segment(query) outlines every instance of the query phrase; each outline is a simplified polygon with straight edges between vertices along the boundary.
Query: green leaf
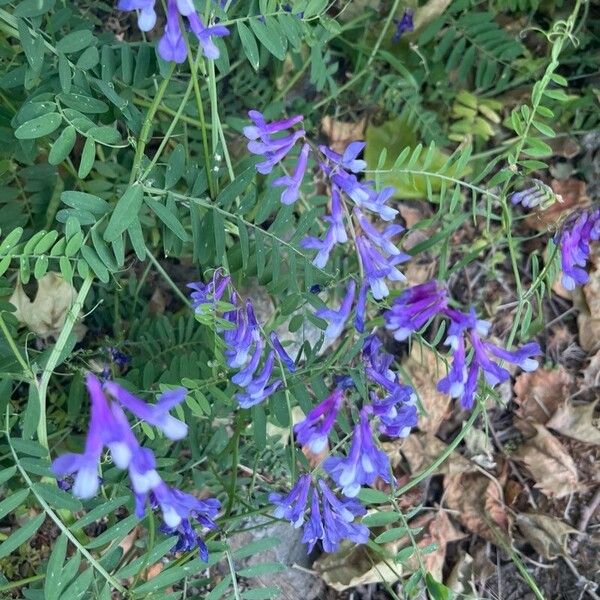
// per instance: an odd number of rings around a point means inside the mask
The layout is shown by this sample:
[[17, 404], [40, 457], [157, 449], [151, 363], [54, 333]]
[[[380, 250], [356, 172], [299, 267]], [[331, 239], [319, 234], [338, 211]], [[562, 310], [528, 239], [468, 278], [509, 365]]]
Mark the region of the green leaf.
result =
[[0, 559], [1, 559], [10, 554], [33, 536], [44, 521], [46, 516], [45, 512], [43, 512], [27, 522], [21, 528], [16, 531], [0, 545]]
[[257, 71], [259, 67], [259, 50], [254, 36], [252, 32], [242, 21], [238, 21], [237, 26], [238, 31], [244, 52], [252, 67]]
[[162, 204], [147, 196], [143, 200], [169, 230], [173, 232], [177, 237], [183, 241], [188, 241], [189, 237], [182, 224], [177, 219], [175, 215], [166, 207]]
[[86, 245], [81, 247], [81, 254], [82, 256], [94, 272], [103, 283], [108, 283], [110, 279], [108, 270], [105, 265], [100, 259], [94, 249], [93, 249]]
[[303, 10], [303, 18], [308, 19], [312, 17], [317, 16], [325, 12], [326, 8], [327, 8], [328, 0], [309, 0], [307, 7]]
[[381, 544], [390, 542], [405, 537], [407, 534], [407, 527], [395, 527], [377, 536], [374, 540], [377, 543]]
[[177, 183], [184, 173], [186, 160], [184, 145], [178, 144], [169, 157], [165, 174], [165, 189], [170, 189]]
[[86, 547], [90, 549], [98, 548], [110, 543], [117, 544], [134, 528], [138, 521], [136, 514], [132, 514], [117, 523], [105, 531], [96, 538], [89, 542]]
[[180, 581], [185, 577], [195, 573], [206, 567], [206, 563], [204, 563], [198, 559], [196, 559], [184, 565], [173, 567], [161, 572], [160, 574], [148, 581], [133, 589], [134, 594], [145, 594], [157, 591]]
[[11, 443], [13, 447], [17, 452], [19, 454], [27, 454], [31, 456], [35, 456], [41, 458], [46, 458], [48, 455], [48, 450], [42, 445], [35, 441], [18, 438], [12, 438]]
[[268, 19], [264, 24], [258, 17], [252, 17], [249, 21], [251, 29], [264, 47], [277, 58], [282, 61], [285, 59], [287, 44], [287, 38], [283, 37], [282, 33], [278, 27], [274, 26], [272, 20]]
[[96, 154], [96, 148], [94, 138], [88, 137], [85, 142], [81, 157], [79, 166], [78, 173], [79, 178], [83, 179], [87, 177], [91, 170], [93, 166]]
[[362, 520], [363, 524], [369, 527], [380, 527], [396, 521], [401, 517], [397, 512], [389, 511], [381, 511], [364, 516]]
[[441, 583], [437, 582], [429, 572], [425, 576], [425, 581], [427, 589], [430, 595], [432, 600], [450, 600], [454, 597], [454, 593], [447, 587]]
[[30, 493], [30, 489], [24, 489], [13, 493], [2, 501], [0, 503], [0, 519], [4, 518], [8, 514], [24, 503]]
[[13, 477], [16, 472], [16, 466], [12, 466], [14, 467], [9, 467], [0, 471], [0, 485], [4, 484], [7, 481], [12, 477]]
[[362, 488], [358, 496], [360, 500], [366, 503], [371, 504], [376, 504], [387, 503], [391, 500], [389, 495], [381, 491], [369, 488]]
[[10, 232], [0, 244], [0, 256], [7, 254], [18, 244], [22, 236], [24, 231], [22, 227], [17, 227]]
[[61, 194], [61, 201], [65, 204], [79, 210], [85, 210], [90, 212], [99, 218], [110, 211], [110, 207], [109, 203], [95, 195], [76, 191], [66, 191]]
[[80, 501], [71, 494], [65, 491], [60, 489], [54, 485], [39, 482], [34, 484], [33, 489], [38, 494], [53, 507], [60, 510], [64, 509], [73, 512], [81, 510], [83, 507]]
[[280, 544], [280, 539], [273, 537], [267, 537], [253, 541], [246, 545], [236, 550], [233, 555], [236, 559], [240, 559], [260, 553], [272, 548]]
[[72, 32], [59, 39], [56, 45], [56, 50], [60, 53], [68, 54], [80, 51], [86, 48], [96, 41], [93, 33], [89, 30], [85, 29]]
[[112, 214], [108, 225], [104, 233], [104, 239], [108, 242], [112, 242], [124, 232], [130, 225], [138, 220], [138, 214], [142, 204], [143, 198], [143, 191], [142, 186], [135, 184], [130, 186], [119, 200]]
[[62, 591], [71, 580], [64, 577], [62, 568], [66, 557], [67, 543], [67, 538], [63, 532], [56, 541], [48, 562], [46, 569], [46, 575], [44, 583], [44, 596], [45, 600], [58, 600]]
[[15, 130], [14, 134], [16, 138], [24, 140], [40, 138], [53, 132], [59, 127], [62, 121], [61, 115], [54, 113], [50, 113], [35, 118], [22, 124]]

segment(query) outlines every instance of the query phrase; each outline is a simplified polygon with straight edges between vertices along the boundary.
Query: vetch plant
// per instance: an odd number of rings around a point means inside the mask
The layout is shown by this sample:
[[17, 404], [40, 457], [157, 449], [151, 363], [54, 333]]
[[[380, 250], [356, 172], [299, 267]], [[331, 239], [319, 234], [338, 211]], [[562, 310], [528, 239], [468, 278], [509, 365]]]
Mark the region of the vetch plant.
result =
[[[521, 556], [539, 548], [526, 535], [520, 501], [545, 507], [531, 460], [510, 458], [524, 497], [508, 500], [505, 439], [527, 449], [527, 429], [497, 435], [497, 422], [521, 424], [511, 413], [514, 403], [490, 403], [541, 366], [550, 373], [559, 340], [585, 336], [549, 302], [558, 278], [568, 293], [580, 285], [590, 307], [597, 273], [594, 252], [600, 233], [600, 209], [555, 193], [561, 172], [583, 181], [597, 162], [594, 74], [595, 22], [584, 0], [560, 9], [503, 1], [485, 9], [463, 0], [444, 5], [396, 1], [362, 9], [319, 0], [241, 2], [128, 0], [84, 5], [22, 0], [0, 6], [0, 139], [0, 287], [4, 300], [0, 301], [0, 595], [59, 600], [74, 598], [276, 598], [285, 565], [264, 555], [277, 544], [305, 545], [309, 568], [339, 590], [357, 581], [378, 586], [392, 597], [450, 597], [440, 578], [461, 566], [450, 562], [482, 541], [497, 564], [513, 564], [537, 597], [543, 597]], [[552, 161], [557, 127], [582, 140], [586, 159]], [[466, 490], [483, 490], [484, 518], [477, 503], [451, 488], [470, 477]], [[532, 423], [537, 451], [554, 430], [549, 416], [543, 423]], [[462, 452], [472, 471], [439, 468]], [[480, 460], [479, 437], [502, 460]], [[543, 226], [556, 214], [564, 223], [550, 234]], [[513, 510], [516, 519], [500, 519], [491, 506]], [[570, 335], [552, 337], [549, 330], [560, 321]], [[439, 537], [452, 528], [462, 527], [451, 543]], [[440, 444], [434, 459], [422, 450]]]

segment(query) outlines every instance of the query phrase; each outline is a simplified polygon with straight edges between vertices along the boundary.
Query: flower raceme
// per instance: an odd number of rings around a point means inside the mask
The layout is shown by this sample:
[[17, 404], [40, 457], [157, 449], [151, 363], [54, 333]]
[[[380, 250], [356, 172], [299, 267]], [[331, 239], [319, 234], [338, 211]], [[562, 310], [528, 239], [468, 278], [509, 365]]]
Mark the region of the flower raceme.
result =
[[[542, 353], [539, 344], [534, 342], [526, 344], [514, 351], [505, 350], [487, 340], [491, 323], [477, 318], [473, 308], [467, 314], [448, 307], [447, 289], [439, 282], [432, 281], [407, 289], [395, 300], [391, 308], [384, 315], [387, 329], [393, 332], [395, 338], [400, 341], [406, 340], [411, 334], [423, 327], [434, 317], [439, 316], [449, 321], [447, 338], [444, 343], [450, 348], [451, 364], [447, 375], [438, 381], [438, 390], [460, 400], [462, 407], [466, 409], [473, 408], [474, 396], [480, 375], [482, 375], [488, 385], [493, 386], [509, 379], [510, 373], [497, 362], [502, 361], [514, 364], [525, 371], [534, 371], [538, 366], [538, 362], [533, 357]], [[470, 347], [470, 351], [467, 355], [467, 343]]]
[[74, 476], [72, 492], [76, 497], [87, 499], [96, 495], [100, 482], [98, 467], [105, 448], [110, 451], [113, 462], [119, 469], [127, 470], [135, 499], [135, 512], [138, 518], [143, 518], [148, 503], [153, 510], [160, 509], [163, 519], [161, 530], [167, 533], [178, 535], [179, 539], [172, 551], [199, 549], [201, 558], [206, 561], [209, 556], [206, 546], [200, 535], [192, 525], [193, 520], [203, 528], [212, 529], [216, 527], [214, 519], [221, 507], [217, 499], [200, 500], [165, 483], [156, 470], [156, 461], [152, 451], [141, 446], [132, 431], [124, 409], [128, 410], [140, 419], [160, 429], [168, 439], [180, 440], [187, 435], [187, 425], [169, 414], [169, 410], [184, 400], [186, 391], [182, 388], [163, 392], [155, 405], [149, 405], [114, 381], [108, 381], [103, 385], [93, 373], [87, 373], [86, 384], [91, 403], [91, 414], [83, 454], [66, 453], [56, 458], [52, 465], [52, 470], [57, 477]]
[[[167, 0], [166, 17], [166, 24], [162, 35], [158, 43], [158, 53], [163, 60], [181, 63], [185, 61], [187, 56], [187, 47], [181, 27], [181, 19], [186, 19], [190, 29], [197, 39], [206, 58], [214, 60], [219, 57], [219, 51], [213, 40], [214, 37], [221, 37], [229, 35], [228, 29], [221, 25], [207, 27], [199, 16], [194, 6], [193, 0]], [[123, 11], [137, 11], [138, 17], [138, 26], [141, 31], [148, 32], [156, 26], [157, 16], [155, 8], [156, 0], [118, 0], [117, 8]]]
[[[311, 155], [328, 183], [331, 195], [329, 213], [323, 219], [326, 225], [323, 237], [308, 236], [299, 243], [304, 249], [316, 251], [312, 264], [321, 269], [326, 267], [336, 246], [346, 244], [350, 238], [345, 227], [350, 227], [362, 276], [355, 312], [354, 324], [358, 331], [364, 330], [368, 289], [375, 300], [381, 300], [389, 294], [388, 282], [400, 282], [406, 279], [397, 266], [408, 259], [392, 239], [405, 231], [401, 225], [392, 223], [381, 229], [377, 226], [377, 221], [391, 222], [396, 216], [398, 211], [387, 204], [394, 194], [394, 188], [388, 187], [378, 191], [373, 182], [365, 179], [364, 174], [367, 164], [360, 156], [365, 147], [365, 142], [357, 141], [350, 143], [342, 154], [324, 145], [316, 147], [306, 139], [306, 132], [302, 127], [303, 116], [299, 115], [269, 122], [260, 111], [252, 110], [248, 113], [252, 123], [242, 130], [248, 141], [247, 147], [250, 152], [263, 158], [255, 167], [260, 174], [268, 174], [286, 159], [295, 161], [286, 174], [272, 180], [271, 186], [284, 187], [280, 197], [282, 204], [293, 204], [300, 196], [302, 183], [307, 173]], [[325, 336], [333, 339], [341, 334], [354, 302], [354, 287], [350, 295], [350, 285], [339, 311], [324, 309], [316, 313], [329, 322]], [[299, 143], [301, 147], [297, 155], [293, 150]], [[348, 209], [347, 202], [351, 202], [354, 210]]]
[[[223, 314], [223, 323], [228, 326], [218, 329], [226, 346], [224, 354], [227, 365], [237, 371], [231, 378], [232, 382], [241, 388], [235, 396], [241, 408], [249, 408], [262, 402], [276, 391], [282, 384], [281, 378], [272, 379], [276, 356], [290, 373], [296, 371], [293, 359], [287, 354], [275, 332], [271, 332], [269, 339], [273, 349], [268, 352], [266, 359], [262, 361], [266, 345], [263, 335], [255, 315], [251, 300], [241, 303], [238, 293], [234, 290], [230, 294], [230, 309]], [[216, 312], [218, 302], [222, 297], [231, 282], [230, 277], [225, 275], [220, 270], [215, 272], [210, 283], [195, 282], [187, 285], [193, 290], [191, 294], [193, 308], [198, 315], [204, 315], [208, 309]]]

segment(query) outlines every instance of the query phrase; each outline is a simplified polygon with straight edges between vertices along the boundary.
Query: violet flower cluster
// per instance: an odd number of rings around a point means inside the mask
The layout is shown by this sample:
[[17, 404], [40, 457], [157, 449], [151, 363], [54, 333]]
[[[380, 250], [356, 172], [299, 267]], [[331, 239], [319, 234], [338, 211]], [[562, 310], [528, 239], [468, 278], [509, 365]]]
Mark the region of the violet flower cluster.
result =
[[600, 239], [600, 209], [590, 208], [581, 212], [571, 215], [562, 228], [555, 236], [555, 241], [560, 251], [562, 271], [562, 285], [568, 290], [573, 291], [576, 286], [585, 284], [589, 278], [586, 268], [590, 257], [591, 250], [590, 243]]
[[[377, 423], [379, 431], [389, 437], [405, 437], [417, 422], [416, 397], [412, 388], [402, 384], [391, 368], [393, 357], [383, 350], [381, 341], [373, 334], [364, 339], [363, 360], [367, 377], [373, 388], [370, 393], [370, 401], [359, 410], [358, 421], [353, 428], [348, 453], [344, 456], [329, 456], [323, 463], [323, 469], [341, 491], [337, 495], [321, 477], [314, 486], [310, 474], [302, 475], [286, 496], [274, 492], [269, 498], [276, 507], [275, 516], [289, 520], [295, 528], [304, 526], [303, 540], [311, 551], [319, 539], [322, 543], [323, 549], [328, 552], [337, 551], [340, 541], [345, 539], [358, 543], [366, 543], [369, 533], [365, 526], [354, 522], [355, 517], [365, 514], [366, 510], [356, 498], [362, 486], [372, 486], [379, 479], [393, 486], [395, 482], [387, 454], [379, 448], [373, 433], [373, 422]], [[297, 442], [316, 455], [326, 449], [339, 412], [344, 404], [345, 389], [354, 385], [343, 377], [332, 392], [306, 415], [305, 419], [294, 427]]]
[[478, 319], [473, 307], [467, 314], [449, 307], [447, 290], [443, 283], [435, 281], [429, 282], [406, 289], [394, 302], [390, 310], [386, 311], [384, 315], [387, 329], [392, 331], [396, 340], [404, 341], [413, 333], [425, 326], [436, 315], [448, 320], [448, 333], [445, 343], [449, 348], [451, 357], [449, 370], [446, 376], [439, 380], [437, 386], [438, 390], [460, 400], [462, 407], [466, 409], [472, 408], [479, 379], [481, 374], [487, 384], [492, 387], [509, 379], [510, 373], [499, 363], [503, 361], [516, 365], [525, 371], [534, 371], [538, 366], [538, 362], [533, 357], [541, 354], [540, 345], [534, 342], [528, 343], [513, 351], [506, 350], [487, 340], [491, 324], [487, 321]]
[[[230, 309], [223, 312], [223, 326], [218, 328], [225, 345], [225, 359], [228, 366], [237, 371], [230, 380], [241, 388], [236, 394], [236, 398], [241, 408], [249, 408], [262, 402], [277, 390], [282, 384], [281, 378], [272, 379], [276, 355], [290, 372], [296, 371], [294, 361], [286, 352], [276, 334], [272, 332], [269, 337], [272, 348], [263, 361], [266, 344], [255, 315], [252, 303], [249, 299], [242, 303], [237, 292], [232, 288], [229, 299]], [[231, 284], [230, 277], [217, 270], [209, 283], [196, 282], [187, 285], [193, 290], [191, 295], [193, 307], [198, 315], [208, 310], [215, 310], [227, 288]]]
[[[554, 237], [554, 241], [558, 247], [560, 252], [562, 272], [561, 283], [566, 290], [572, 291], [578, 286], [585, 284], [590, 279], [586, 270], [591, 251], [590, 244], [600, 238], [600, 209], [590, 208], [571, 214], [564, 224]], [[513, 205], [519, 204], [528, 209], [537, 208], [546, 209], [554, 203], [563, 201], [561, 196], [554, 193], [552, 189], [541, 181], [534, 178], [531, 187], [512, 194], [510, 199]]]
[[220, 508], [219, 501], [212, 498], [201, 500], [187, 493], [167, 485], [156, 470], [156, 460], [152, 451], [141, 446], [133, 433], [124, 409], [145, 422], [158, 428], [169, 440], [180, 440], [187, 435], [188, 426], [168, 413], [171, 409], [182, 402], [186, 393], [184, 387], [162, 393], [154, 406], [148, 404], [115, 382], [109, 380], [103, 384], [93, 373], [87, 373], [86, 384], [91, 403], [91, 414], [83, 454], [68, 453], [58, 457], [52, 464], [52, 469], [57, 478], [73, 477], [72, 493], [78, 498], [87, 499], [96, 495], [101, 481], [97, 470], [105, 448], [110, 451], [113, 463], [120, 469], [127, 470], [135, 499], [135, 512], [138, 518], [142, 519], [149, 504], [152, 510], [161, 509], [163, 522], [160, 531], [180, 537], [172, 551], [192, 550], [197, 547], [204, 562], [208, 557], [207, 547], [199, 532], [193, 526], [194, 521], [202, 528], [213, 529], [217, 526], [214, 520]]
[[[162, 59], [179, 63], [185, 62], [187, 55], [187, 47], [181, 27], [181, 20], [185, 21], [201, 46], [204, 56], [209, 59], [218, 59], [219, 51], [212, 38], [230, 35], [228, 29], [222, 25], [206, 26], [196, 11], [193, 0], [167, 0], [166, 17], [166, 24], [162, 35], [158, 43], [158, 53]], [[157, 20], [157, 14], [155, 8], [156, 0], [118, 0], [117, 8], [124, 11], [137, 11], [137, 20], [139, 29], [144, 32], [151, 31], [155, 27]]]
[[[340, 335], [353, 308], [355, 312], [354, 325], [359, 332], [364, 331], [367, 296], [369, 290], [375, 300], [381, 300], [389, 294], [388, 282], [405, 282], [405, 277], [397, 267], [410, 258], [399, 249], [393, 240], [405, 230], [400, 224], [391, 224], [398, 212], [387, 204], [395, 192], [393, 186], [377, 191], [374, 182], [363, 179], [366, 162], [359, 157], [365, 146], [361, 141], [352, 142], [341, 155], [325, 145], [314, 147], [306, 140], [306, 132], [303, 128], [293, 129], [304, 120], [300, 115], [268, 123], [260, 112], [253, 110], [248, 113], [253, 123], [243, 129], [248, 141], [248, 151], [263, 158], [256, 166], [258, 173], [268, 174], [287, 157], [291, 156], [295, 146], [301, 144], [294, 166], [289, 174], [274, 179], [271, 185], [284, 187], [280, 198], [283, 204], [292, 204], [299, 198], [301, 185], [306, 175], [311, 154], [330, 185], [331, 195], [329, 214], [324, 217], [325, 232], [322, 237], [308, 237], [301, 241], [302, 248], [316, 252], [312, 264], [321, 269], [325, 268], [335, 247], [353, 240], [360, 268], [361, 280], [357, 295], [354, 281], [348, 285], [344, 299], [337, 310], [324, 309], [315, 313], [328, 322], [325, 337], [335, 338]], [[389, 223], [383, 227], [377, 226], [376, 220]], [[351, 228], [353, 235], [348, 235], [347, 227]]]

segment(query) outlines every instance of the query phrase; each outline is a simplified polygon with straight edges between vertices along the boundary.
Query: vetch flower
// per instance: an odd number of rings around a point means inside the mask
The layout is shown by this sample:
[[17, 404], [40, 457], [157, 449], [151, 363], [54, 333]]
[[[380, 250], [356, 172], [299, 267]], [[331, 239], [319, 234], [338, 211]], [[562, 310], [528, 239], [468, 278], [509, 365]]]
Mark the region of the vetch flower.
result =
[[533, 179], [531, 187], [518, 192], [513, 193], [510, 198], [512, 205], [520, 204], [525, 208], [531, 209], [539, 206], [542, 209], [546, 209], [552, 205], [555, 201], [562, 202], [562, 197], [554, 193], [552, 189], [540, 180]]
[[147, 32], [153, 29], [157, 20], [157, 15], [155, 11], [155, 0], [120, 0], [117, 4], [117, 9], [124, 11], [138, 11], [138, 26], [141, 31]]
[[193, 8], [193, 4], [191, 0], [183, 0], [183, 4], [189, 3], [193, 10], [187, 14], [191, 30], [197, 38], [200, 45], [206, 58], [214, 60], [220, 57], [220, 53], [212, 38], [215, 37], [223, 37], [229, 35], [229, 31], [224, 25], [217, 25], [206, 27]]
[[386, 454], [376, 446], [372, 434], [367, 412], [363, 407], [360, 414], [360, 423], [355, 426], [350, 450], [346, 458], [336, 457], [330, 457], [324, 461], [324, 468], [339, 486], [342, 487], [342, 492], [349, 497], [355, 497], [359, 492], [362, 485], [372, 485], [379, 476], [387, 483], [391, 482], [389, 459]]
[[326, 447], [329, 434], [334, 424], [343, 401], [343, 389], [337, 386], [322, 402], [309, 411], [304, 420], [298, 423], [294, 427], [294, 432], [298, 443], [309, 448], [313, 454], [318, 454]]
[[350, 143], [346, 148], [343, 154], [341, 155], [330, 148], [324, 145], [319, 146], [319, 150], [329, 159], [329, 161], [341, 168], [356, 173], [363, 171], [367, 165], [366, 161], [357, 158], [367, 144], [361, 141], [356, 141]]
[[560, 249], [562, 272], [563, 270], [561, 281], [563, 286], [570, 291], [574, 290], [576, 286], [585, 284], [588, 280], [588, 275], [585, 269], [590, 255], [590, 242], [600, 239], [600, 209], [591, 209], [572, 215], [565, 224], [560, 232], [555, 235], [555, 242]]
[[394, 24], [396, 25], [396, 29], [392, 38], [392, 42], [395, 43], [399, 42], [403, 34], [408, 31], [410, 32], [414, 31], [413, 12], [411, 8], [406, 8], [401, 19], [394, 19]]
[[432, 318], [446, 309], [448, 301], [447, 291], [444, 285], [434, 280], [408, 288], [394, 300], [392, 308], [384, 313], [384, 317], [387, 329], [393, 332], [394, 338], [399, 341], [404, 341], [413, 333], [421, 328]]
[[360, 333], [364, 333], [366, 314], [366, 310], [367, 290], [368, 286], [366, 282], [363, 282], [360, 286], [356, 305], [355, 310], [355, 314], [354, 325], [356, 330]]
[[[259, 329], [251, 302], [247, 301], [245, 305], [245, 309], [239, 308], [224, 315], [225, 319], [233, 323], [236, 327], [224, 331], [223, 338], [227, 346], [225, 353], [228, 366], [238, 369], [246, 365], [253, 343], [259, 339], [260, 335]], [[235, 300], [236, 296], [232, 295], [231, 303], [235, 305]]]
[[305, 237], [300, 243], [301, 247], [318, 251], [312, 262], [318, 268], [323, 269], [327, 264], [331, 252], [337, 242], [335, 236], [335, 231], [333, 227], [329, 227], [322, 241], [321, 239], [314, 237]]
[[82, 454], [66, 453], [54, 460], [52, 464], [52, 470], [56, 476], [61, 477], [68, 475], [74, 475], [74, 481], [72, 489], [73, 495], [79, 498], [87, 499], [96, 495], [100, 482], [98, 474], [98, 466], [105, 444], [104, 433], [109, 429], [113, 429], [114, 419], [109, 407], [100, 382], [95, 375], [88, 373], [86, 377], [86, 385], [91, 403], [91, 409], [90, 422], [86, 438], [84, 451]]
[[317, 541], [324, 538], [324, 529], [320, 509], [320, 505], [318, 493], [316, 489], [312, 489], [311, 494], [310, 515], [304, 526], [302, 542], [307, 544], [307, 552], [311, 553]]
[[281, 193], [281, 203], [288, 205], [292, 204], [299, 198], [300, 189], [306, 170], [308, 162], [308, 157], [310, 149], [309, 145], [305, 143], [300, 152], [298, 160], [293, 175], [290, 176], [286, 175], [275, 179], [272, 183], [273, 187], [284, 186], [287, 188]]
[[372, 225], [372, 224], [358, 208], [354, 208], [354, 213], [363, 231], [372, 243], [379, 247], [383, 251], [389, 255], [394, 256], [402, 256], [405, 261], [411, 257], [402, 253], [390, 239], [405, 231], [404, 227], [398, 224], [394, 224], [387, 226], [382, 232]]
[[164, 60], [179, 63], [184, 62], [187, 56], [187, 51], [185, 41], [180, 26], [179, 13], [176, 0], [167, 0], [167, 20], [163, 34], [158, 43], [158, 50], [159, 54]]
[[355, 290], [356, 286], [354, 281], [350, 280], [347, 287], [346, 294], [338, 310], [326, 308], [318, 309], [315, 313], [316, 316], [325, 320], [328, 324], [324, 334], [326, 338], [332, 339], [336, 339], [341, 333], [350, 314], [355, 294]]
[[303, 115], [298, 115], [285, 119], [268, 123], [265, 121], [263, 114], [256, 110], [251, 110], [247, 113], [255, 125], [245, 126], [243, 129], [244, 136], [251, 141], [261, 139], [266, 143], [270, 142], [272, 134], [289, 129], [303, 120]]
[[385, 280], [396, 281], [406, 281], [405, 277], [396, 267], [396, 265], [407, 260], [407, 256], [402, 254], [385, 258], [378, 250], [376, 250], [369, 239], [362, 235], [356, 235], [356, 245], [364, 271], [365, 278], [369, 285], [374, 298], [377, 300], [381, 300], [389, 294], [389, 289]]
[[284, 364], [290, 373], [294, 373], [296, 370], [296, 366], [293, 359], [289, 355], [282, 346], [281, 342], [274, 331], [270, 333], [270, 339], [273, 346], [283, 364]]
[[209, 305], [213, 305], [220, 300], [227, 286], [230, 282], [231, 278], [222, 274], [221, 270], [216, 270], [212, 279], [207, 285], [202, 282], [192, 282], [186, 285], [192, 290], [190, 295], [192, 302], [192, 306], [197, 313], [201, 313], [204, 306]]
[[252, 380], [245, 386], [244, 391], [236, 392], [236, 398], [242, 408], [249, 408], [263, 401], [280, 387], [282, 382], [278, 379], [271, 383], [268, 383], [271, 376], [274, 364], [275, 351], [271, 351], [268, 356], [260, 373], [252, 378]]
[[305, 474], [300, 476], [298, 480], [289, 493], [285, 496], [281, 494], [273, 492], [269, 494], [269, 501], [276, 506], [274, 516], [278, 518], [288, 520], [296, 528], [300, 527], [304, 522], [304, 516], [308, 495], [311, 485], [311, 478], [310, 474]]
[[323, 533], [322, 544], [325, 552], [335, 552], [339, 549], [339, 545], [344, 538], [357, 544], [367, 543], [369, 536], [369, 530], [364, 524], [353, 522], [356, 517], [366, 515], [366, 509], [355, 499], [340, 500], [329, 488], [322, 479], [318, 482], [322, 495], [323, 521]]
[[105, 384], [105, 388], [112, 397], [137, 417], [159, 428], [170, 440], [178, 440], [184, 438], [187, 434], [188, 429], [187, 425], [169, 414], [171, 409], [182, 402], [187, 394], [185, 388], [180, 388], [163, 392], [159, 397], [157, 403], [153, 406], [146, 403], [130, 392], [115, 382], [110, 381]]

